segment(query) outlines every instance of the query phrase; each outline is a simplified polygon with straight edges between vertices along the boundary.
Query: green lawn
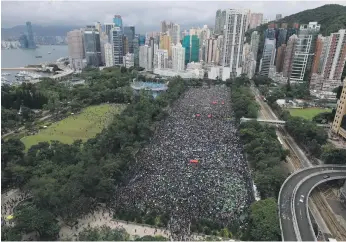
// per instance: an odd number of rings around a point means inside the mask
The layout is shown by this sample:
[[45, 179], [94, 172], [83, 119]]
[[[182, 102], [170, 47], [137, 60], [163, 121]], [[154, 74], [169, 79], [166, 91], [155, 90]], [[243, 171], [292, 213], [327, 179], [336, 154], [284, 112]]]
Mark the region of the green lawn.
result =
[[88, 139], [96, 136], [96, 134], [100, 133], [102, 129], [110, 123], [114, 115], [115, 114], [121, 112], [125, 107], [125, 105], [103, 104], [96, 106], [91, 106], [83, 109], [81, 113], [75, 115], [71, 115], [68, 117], [58, 122], [54, 123], [45, 129], [41, 129], [37, 134], [29, 136], [23, 137], [21, 140], [24, 144], [27, 149], [36, 144], [40, 142], [55, 140], [57, 140], [63, 143], [71, 144], [74, 140], [81, 139], [85, 141]]
[[325, 112], [329, 112], [333, 111], [331, 109], [315, 108], [306, 108], [304, 109], [288, 109], [290, 113], [292, 116], [296, 116], [304, 118], [310, 120], [312, 120], [313, 117], [320, 113]]

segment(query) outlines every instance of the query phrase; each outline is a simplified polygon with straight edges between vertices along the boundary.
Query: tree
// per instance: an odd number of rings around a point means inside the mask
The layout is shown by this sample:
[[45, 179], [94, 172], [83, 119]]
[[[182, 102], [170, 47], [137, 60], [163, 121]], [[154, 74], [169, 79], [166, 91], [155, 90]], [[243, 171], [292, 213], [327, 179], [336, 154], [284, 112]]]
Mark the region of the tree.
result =
[[107, 226], [103, 225], [104, 226], [93, 228], [86, 228], [82, 231], [79, 233], [78, 238], [79, 241], [125, 241], [129, 240], [129, 235], [126, 231], [125, 229], [113, 229]]
[[168, 238], [165, 237], [160, 235], [153, 236], [149, 235], [147, 235], [136, 239], [136, 241], [168, 241]]
[[27, 233], [33, 232], [34, 231], [38, 233], [40, 239], [47, 240], [54, 240], [56, 239], [60, 229], [55, 218], [54, 214], [50, 213], [49, 211], [45, 210], [38, 209], [35, 205], [29, 204], [20, 209], [15, 210], [14, 217], [15, 227]]
[[321, 158], [325, 163], [326, 164], [346, 164], [346, 150], [344, 149], [340, 149], [334, 148], [328, 145], [324, 145], [326, 146], [323, 146], [323, 151], [321, 157]]
[[268, 199], [257, 201], [252, 204], [250, 208], [250, 232], [251, 240], [264, 241], [279, 241], [281, 238], [281, 234], [279, 226], [279, 221], [277, 207], [277, 201], [273, 198], [268, 198]]
[[21, 241], [22, 237], [21, 232], [17, 227], [13, 227], [5, 225], [1, 227], [1, 240], [6, 241]]

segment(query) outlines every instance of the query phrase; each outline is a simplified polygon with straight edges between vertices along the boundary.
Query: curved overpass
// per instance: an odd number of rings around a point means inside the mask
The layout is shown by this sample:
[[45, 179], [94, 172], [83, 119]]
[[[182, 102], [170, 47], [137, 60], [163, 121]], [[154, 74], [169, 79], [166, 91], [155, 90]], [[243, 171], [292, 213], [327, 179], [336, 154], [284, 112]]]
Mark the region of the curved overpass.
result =
[[[329, 180], [346, 178], [346, 166], [324, 165], [303, 169], [290, 175], [283, 184], [280, 191], [278, 200], [280, 227], [283, 241], [290, 241], [305, 240], [312, 241], [316, 240], [311, 224], [307, 203], [310, 192], [319, 184]], [[301, 195], [304, 195], [303, 203], [299, 201], [301, 199]], [[330, 175], [328, 179], [322, 178], [326, 175]]]

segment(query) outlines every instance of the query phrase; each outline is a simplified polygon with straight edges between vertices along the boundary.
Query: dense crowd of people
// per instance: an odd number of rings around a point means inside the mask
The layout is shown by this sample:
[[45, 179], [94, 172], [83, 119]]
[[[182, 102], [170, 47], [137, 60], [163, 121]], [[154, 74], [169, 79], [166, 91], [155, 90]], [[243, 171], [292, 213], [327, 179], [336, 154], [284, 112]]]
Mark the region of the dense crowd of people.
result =
[[117, 206], [144, 211], [150, 210], [165, 212], [169, 212], [170, 216], [168, 227], [173, 240], [187, 240], [191, 239], [190, 228], [192, 218], [197, 219], [210, 219], [223, 224], [227, 224], [239, 219], [249, 206], [253, 199], [252, 185], [248, 168], [246, 161], [242, 153], [242, 149], [235, 125], [231, 118], [232, 114], [229, 98], [229, 90], [223, 86], [214, 86], [210, 87], [190, 88], [171, 108], [170, 114], [160, 125], [157, 131], [147, 146], [139, 151], [136, 158], [136, 164], [129, 173], [132, 177], [126, 186], [121, 187], [117, 193], [116, 202]]

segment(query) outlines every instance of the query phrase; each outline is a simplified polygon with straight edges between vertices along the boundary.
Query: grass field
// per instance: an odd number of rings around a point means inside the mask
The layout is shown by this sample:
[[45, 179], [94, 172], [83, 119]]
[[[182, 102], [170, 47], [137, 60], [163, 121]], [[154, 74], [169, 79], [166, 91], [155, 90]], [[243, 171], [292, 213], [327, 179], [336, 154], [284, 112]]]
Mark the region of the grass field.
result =
[[115, 114], [120, 112], [126, 107], [123, 105], [119, 105], [104, 104], [96, 106], [91, 106], [83, 109], [81, 113], [75, 115], [71, 115], [68, 117], [58, 122], [54, 123], [45, 129], [41, 129], [37, 134], [29, 136], [23, 137], [21, 140], [24, 144], [27, 149], [36, 144], [40, 142], [55, 140], [57, 140], [63, 143], [71, 144], [75, 140], [80, 139], [84, 141], [95, 136], [102, 131], [102, 129], [110, 123], [114, 115]]
[[306, 108], [304, 109], [288, 109], [290, 113], [292, 116], [296, 116], [304, 118], [310, 120], [312, 120], [313, 117], [320, 113], [325, 112], [329, 112], [333, 111], [331, 109], [315, 108]]

